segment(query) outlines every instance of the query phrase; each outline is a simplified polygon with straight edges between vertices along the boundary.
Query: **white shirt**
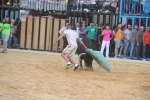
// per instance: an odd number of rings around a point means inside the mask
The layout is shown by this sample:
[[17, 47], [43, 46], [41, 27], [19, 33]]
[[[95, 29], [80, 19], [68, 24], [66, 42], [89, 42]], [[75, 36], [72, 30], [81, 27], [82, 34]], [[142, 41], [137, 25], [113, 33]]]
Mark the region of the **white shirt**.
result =
[[68, 44], [77, 45], [76, 39], [78, 38], [78, 34], [72, 30], [70, 29], [65, 31], [64, 32], [64, 33], [66, 36], [68, 43]]
[[[131, 30], [127, 29], [125, 31], [126, 36], [127, 35], [126, 37], [129, 41], [130, 39]], [[126, 38], [125, 41], [126, 43]]]

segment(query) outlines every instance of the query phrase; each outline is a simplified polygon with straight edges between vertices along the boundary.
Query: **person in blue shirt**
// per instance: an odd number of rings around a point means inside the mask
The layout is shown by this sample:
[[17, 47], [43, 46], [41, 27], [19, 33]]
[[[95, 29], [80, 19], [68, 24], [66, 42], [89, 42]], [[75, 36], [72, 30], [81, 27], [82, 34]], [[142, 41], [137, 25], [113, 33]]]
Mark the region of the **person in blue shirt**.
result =
[[84, 33], [84, 31], [86, 28], [86, 26], [85, 21], [82, 21], [82, 27], [79, 28], [79, 33], [78, 31], [79, 35], [80, 40], [81, 39], [87, 35]]

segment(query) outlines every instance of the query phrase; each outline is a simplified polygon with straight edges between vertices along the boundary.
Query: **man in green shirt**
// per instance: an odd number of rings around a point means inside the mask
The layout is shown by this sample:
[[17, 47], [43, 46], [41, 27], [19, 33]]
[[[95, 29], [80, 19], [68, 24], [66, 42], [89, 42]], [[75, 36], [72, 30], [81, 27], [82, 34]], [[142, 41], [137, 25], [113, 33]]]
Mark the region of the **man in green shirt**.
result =
[[11, 28], [12, 25], [8, 16], [5, 17], [5, 22], [3, 22], [1, 26], [2, 30], [2, 34], [3, 44], [3, 49], [2, 53], [7, 53], [7, 43], [9, 39], [9, 37], [12, 37]]
[[88, 36], [93, 43], [94, 41], [94, 39], [97, 28], [94, 23], [95, 22], [91, 22], [90, 24], [91, 25], [87, 27], [84, 31], [85, 35], [87, 31]]

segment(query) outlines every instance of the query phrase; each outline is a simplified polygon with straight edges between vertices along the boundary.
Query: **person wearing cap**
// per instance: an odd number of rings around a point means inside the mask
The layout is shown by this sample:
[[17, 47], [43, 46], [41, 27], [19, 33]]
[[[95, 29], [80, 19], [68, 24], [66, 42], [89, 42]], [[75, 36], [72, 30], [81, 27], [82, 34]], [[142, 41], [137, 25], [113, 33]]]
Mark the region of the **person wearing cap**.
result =
[[[62, 33], [68, 29], [66, 28], [69, 23], [67, 23], [65, 24], [67, 25], [60, 29], [62, 30], [59, 31], [60, 35], [64, 34]], [[68, 44], [66, 37], [63, 37], [63, 43], [64, 41], [63, 46], [63, 50]]]

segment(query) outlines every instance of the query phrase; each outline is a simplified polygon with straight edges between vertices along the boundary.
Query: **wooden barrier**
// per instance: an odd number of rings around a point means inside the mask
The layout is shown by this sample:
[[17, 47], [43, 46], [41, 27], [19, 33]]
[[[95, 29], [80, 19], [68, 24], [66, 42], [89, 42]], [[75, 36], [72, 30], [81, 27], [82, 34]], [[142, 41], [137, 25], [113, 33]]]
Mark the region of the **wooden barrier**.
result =
[[45, 38], [45, 33], [46, 29], [45, 31], [46, 23], [46, 18], [41, 18], [40, 31], [40, 35], [39, 44], [39, 48], [40, 50], [44, 50]]
[[[53, 36], [52, 43], [58, 38], [59, 30], [59, 19], [54, 19], [54, 24], [55, 22], [54, 27]], [[57, 45], [53, 47], [52, 50], [53, 51], [57, 51], [58, 47], [58, 45]]]
[[54, 41], [58, 38], [59, 34], [59, 30], [63, 27], [65, 26], [65, 24], [66, 20], [64, 19], [47, 18], [41, 17], [42, 18], [38, 17], [35, 17], [35, 18], [31, 16], [28, 16], [28, 18], [27, 22], [25, 21], [21, 22], [21, 29], [20, 44], [20, 48], [31, 49], [41, 50], [54, 51], [59, 51], [57, 50], [62, 51], [63, 49], [63, 40], [64, 39], [60, 40], [59, 45], [58, 45], [54, 47], [52, 46], [54, 45], [52, 45]]
[[52, 23], [53, 19], [52, 18], [48, 18], [47, 21], [47, 26], [46, 39], [46, 48], [44, 49], [48, 50], [51, 50], [51, 44], [52, 30]]
[[34, 18], [34, 27], [33, 40], [33, 45], [32, 49], [38, 49], [38, 40], [39, 26], [39, 18]]
[[28, 16], [27, 28], [27, 32], [26, 43], [26, 48], [31, 49], [31, 45], [32, 31], [32, 23], [33, 17], [32, 16]]
[[25, 36], [26, 26], [26, 22], [21, 22], [21, 29], [20, 42], [20, 48], [25, 48]]

